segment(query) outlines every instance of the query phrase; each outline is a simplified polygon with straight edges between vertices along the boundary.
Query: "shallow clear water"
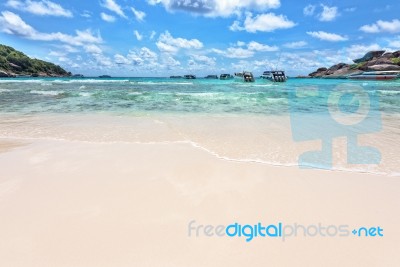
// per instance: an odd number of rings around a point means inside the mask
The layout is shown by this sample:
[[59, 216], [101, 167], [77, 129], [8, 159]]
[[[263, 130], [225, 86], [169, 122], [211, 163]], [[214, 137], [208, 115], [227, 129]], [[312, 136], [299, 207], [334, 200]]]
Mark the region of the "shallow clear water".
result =
[[290, 79], [285, 83], [273, 83], [263, 80], [258, 80], [254, 83], [245, 83], [232, 80], [226, 81], [202, 79], [190, 80], [162, 78], [114, 78], [104, 79], [86, 78], [82, 79], [62, 78], [27, 78], [23, 79], [0, 79], [0, 112], [25, 114], [44, 113], [108, 112], [121, 114], [158, 112], [167, 113], [199, 113], [224, 114], [228, 113], [241, 114], [283, 114], [289, 112], [289, 101], [290, 93], [300, 90], [306, 92], [318, 92], [320, 97], [314, 97], [309, 99], [303, 98], [293, 111], [303, 112], [318, 111], [327, 103], [324, 97], [337, 87], [343, 84], [351, 84], [360, 86], [365, 90], [379, 97], [381, 111], [388, 113], [400, 113], [400, 81], [380, 82], [366, 82], [342, 80], [312, 79]]
[[[119, 142], [157, 143], [174, 142], [184, 142], [205, 150], [222, 159], [257, 162], [288, 166], [297, 166], [301, 155], [308, 152], [321, 150], [323, 146], [330, 147], [328, 158], [305, 164], [315, 168], [332, 160], [332, 169], [400, 176], [400, 142], [400, 81], [376, 82], [318, 79], [290, 79], [285, 83], [273, 83], [260, 79], [253, 83], [245, 83], [233, 80], [226, 81], [202, 79], [190, 80], [162, 78], [116, 78], [104, 79], [86, 78], [82, 79], [58, 78], [26, 78], [22, 79], [0, 79], [0, 138], [49, 139], [110, 143]], [[346, 161], [349, 157], [349, 138], [356, 138], [351, 147], [368, 146], [378, 149], [382, 157], [379, 162], [366, 164], [350, 164]], [[358, 161], [369, 162], [374, 155], [362, 152]]]

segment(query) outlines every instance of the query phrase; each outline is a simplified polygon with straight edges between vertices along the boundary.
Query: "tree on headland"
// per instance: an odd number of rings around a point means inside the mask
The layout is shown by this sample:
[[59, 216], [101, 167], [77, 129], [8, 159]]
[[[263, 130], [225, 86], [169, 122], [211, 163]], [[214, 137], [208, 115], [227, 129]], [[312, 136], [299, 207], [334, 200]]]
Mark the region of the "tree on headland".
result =
[[19, 75], [36, 76], [47, 76], [51, 77], [56, 76], [70, 76], [72, 73], [68, 72], [61, 67], [52, 63], [37, 59], [33, 59], [27, 56], [23, 53], [14, 49], [14, 48], [0, 44], [0, 77], [14, 77]]

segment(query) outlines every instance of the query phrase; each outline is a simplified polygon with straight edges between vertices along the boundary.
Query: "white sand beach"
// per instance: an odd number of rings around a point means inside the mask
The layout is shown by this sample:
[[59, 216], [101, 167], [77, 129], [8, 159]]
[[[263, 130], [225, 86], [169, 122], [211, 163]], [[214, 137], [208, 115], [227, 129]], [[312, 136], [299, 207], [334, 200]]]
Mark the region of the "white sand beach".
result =
[[[0, 257], [2, 266], [72, 266], [76, 267], [101, 266], [346, 266], [396, 266], [400, 260], [398, 249], [400, 241], [400, 213], [400, 179], [396, 176], [348, 171], [312, 170], [300, 169], [296, 166], [275, 166], [263, 163], [227, 160], [203, 147], [233, 158], [244, 151], [234, 151], [230, 141], [247, 140], [246, 148], [253, 147], [258, 142], [248, 138], [249, 133], [236, 129], [219, 148], [225, 147], [225, 152], [212, 146], [218, 136], [214, 134], [210, 124], [217, 125], [218, 119], [202, 126], [203, 132], [196, 130], [198, 136], [196, 142], [204, 147], [183, 141], [174, 134], [165, 134], [172, 124], [165, 118], [149, 118], [161, 128], [147, 127], [146, 120], [131, 119], [134, 124], [119, 124], [118, 118], [113, 118], [114, 126], [92, 136], [81, 127], [81, 132], [69, 131], [70, 141], [55, 134], [67, 124], [72, 130], [82, 119], [55, 117], [49, 118], [18, 118], [27, 121], [23, 125], [36, 127], [37, 133], [26, 131], [25, 136], [1, 138], [0, 145]], [[347, 236], [343, 237], [302, 236], [283, 238], [254, 238], [250, 243], [241, 238], [194, 236], [188, 237], [188, 225], [194, 219], [196, 225], [226, 225], [237, 222], [242, 224], [277, 223], [312, 225], [349, 225], [350, 232], [355, 227], [383, 227], [384, 237]], [[111, 142], [111, 132], [122, 125], [126, 125], [126, 131], [117, 131], [135, 137], [135, 142], [113, 136], [116, 142]], [[201, 118], [181, 118], [181, 126], [190, 120], [198, 122]], [[241, 126], [245, 128], [263, 118], [256, 118]], [[84, 118], [90, 124], [95, 125], [97, 120]], [[162, 132], [164, 143], [156, 139], [160, 137], [158, 130]], [[179, 132], [188, 133], [190, 129], [190, 125]], [[147, 140], [141, 139], [140, 131], [146, 134]], [[53, 127], [44, 127], [49, 121], [53, 121]], [[3, 122], [3, 137], [8, 126]], [[278, 135], [282, 139], [290, 136], [286, 134]], [[273, 132], [268, 140], [275, 140]], [[104, 122], [107, 117], [97, 117]], [[15, 118], [8, 118], [10, 124]]]

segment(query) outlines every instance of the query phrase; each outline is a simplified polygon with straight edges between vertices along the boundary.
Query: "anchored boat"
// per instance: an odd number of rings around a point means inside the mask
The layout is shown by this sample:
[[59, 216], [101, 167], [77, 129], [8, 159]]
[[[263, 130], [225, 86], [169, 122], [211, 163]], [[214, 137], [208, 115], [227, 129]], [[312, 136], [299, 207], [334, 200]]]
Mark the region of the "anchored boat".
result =
[[189, 75], [184, 75], [184, 78], [187, 79], [196, 79], [196, 76], [192, 74], [187, 74]]
[[284, 71], [264, 71], [260, 78], [269, 80], [275, 82], [284, 82], [288, 79], [287, 78]]
[[235, 74], [235, 78], [239, 79], [245, 82], [253, 82], [255, 81], [254, 77], [252, 73], [247, 71], [242, 71], [244, 72], [236, 73]]
[[220, 80], [229, 80], [235, 78], [230, 74], [221, 74], [220, 76]]
[[368, 72], [364, 72], [357, 74], [347, 76], [348, 79], [361, 80], [392, 80], [396, 79], [400, 77], [400, 71], [366, 71]]

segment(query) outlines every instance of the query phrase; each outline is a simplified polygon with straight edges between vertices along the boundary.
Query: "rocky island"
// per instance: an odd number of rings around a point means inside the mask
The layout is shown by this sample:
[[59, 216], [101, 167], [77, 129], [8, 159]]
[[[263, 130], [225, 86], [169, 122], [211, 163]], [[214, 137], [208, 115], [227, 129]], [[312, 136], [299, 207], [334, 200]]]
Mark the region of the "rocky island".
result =
[[332, 66], [328, 68], [320, 68], [313, 72], [308, 75], [309, 78], [346, 78], [348, 75], [360, 73], [366, 71], [400, 71], [400, 50], [395, 52], [387, 52], [383, 50], [377, 51], [371, 51], [367, 53], [361, 58], [353, 60], [354, 64], [339, 63]]
[[23, 53], [14, 49], [14, 48], [0, 44], [0, 77], [16, 77], [21, 76], [44, 77], [68, 77], [72, 74], [59, 66], [49, 62], [43, 61], [38, 59], [34, 59], [27, 56]]

